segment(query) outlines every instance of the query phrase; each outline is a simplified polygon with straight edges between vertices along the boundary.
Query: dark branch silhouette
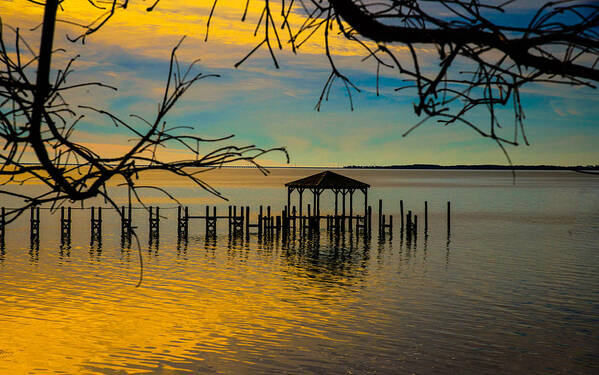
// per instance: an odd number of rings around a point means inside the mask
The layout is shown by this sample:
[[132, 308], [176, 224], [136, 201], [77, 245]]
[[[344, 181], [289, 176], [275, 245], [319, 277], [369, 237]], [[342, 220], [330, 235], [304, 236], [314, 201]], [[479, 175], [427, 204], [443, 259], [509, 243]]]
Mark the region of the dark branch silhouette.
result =
[[[529, 22], [523, 26], [504, 24], [496, 21], [498, 15], [507, 14], [517, 0], [509, 0], [502, 3], [489, 0], [393, 0], [374, 1], [354, 0], [301, 0], [281, 1], [281, 13], [273, 12], [270, 0], [253, 0], [263, 4], [262, 14], [256, 24], [255, 35], [260, 32], [263, 39], [234, 66], [239, 66], [260, 48], [267, 45], [274, 64], [278, 67], [277, 59], [270, 44], [271, 39], [281, 43], [275, 24], [289, 33], [287, 41], [294, 53], [307, 41], [319, 33], [324, 39], [324, 48], [331, 70], [316, 104], [317, 111], [327, 99], [336, 80], [341, 82], [353, 109], [352, 90], [360, 91], [335, 63], [335, 57], [331, 52], [332, 34], [342, 35], [344, 39], [363, 48], [365, 57], [376, 61], [376, 91], [379, 95], [379, 77], [381, 68], [394, 69], [408, 84], [395, 90], [415, 90], [414, 112], [425, 118], [405, 132], [404, 137], [431, 117], [444, 126], [462, 122], [483, 136], [491, 138], [505, 151], [504, 145], [528, 144], [523, 122], [525, 117], [521, 100], [521, 88], [532, 83], [548, 83], [595, 88], [599, 78], [597, 63], [599, 56], [599, 6], [594, 2], [567, 0], [540, 3], [536, 11], [531, 13]], [[513, 130], [508, 133], [499, 129], [506, 127], [498, 113], [499, 108], [508, 108], [512, 112]], [[480, 108], [488, 113], [488, 125], [484, 126], [469, 117]], [[297, 26], [292, 26], [290, 14], [303, 16], [303, 21]], [[209, 18], [209, 23], [218, 1], [214, 1]], [[240, 20], [246, 21], [247, 5]], [[424, 64], [432, 57], [436, 60], [434, 64]], [[426, 51], [431, 45], [435, 52]]]
[[[116, 90], [116, 88], [97, 82], [69, 85], [68, 79], [77, 58], [71, 59], [64, 68], [57, 70], [52, 67], [52, 58], [58, 51], [53, 49], [54, 29], [57, 19], [58, 0], [47, 0], [44, 4], [44, 18], [41, 27], [41, 41], [38, 53], [33, 50], [20, 34], [19, 30], [0, 23], [0, 163], [0, 181], [2, 185], [24, 183], [34, 179], [44, 187], [43, 191], [34, 195], [0, 189], [0, 193], [20, 199], [24, 204], [7, 211], [9, 223], [30, 207], [46, 203], [56, 207], [67, 201], [82, 201], [94, 197], [102, 197], [116, 208], [107, 188], [109, 182], [122, 181], [136, 199], [143, 203], [138, 191], [147, 188], [138, 182], [140, 173], [159, 169], [186, 178], [201, 188], [219, 197], [224, 198], [220, 193], [199, 177], [199, 173], [228, 164], [242, 161], [253, 164], [263, 173], [269, 172], [258, 163], [257, 158], [272, 151], [280, 151], [287, 155], [284, 148], [263, 149], [252, 145], [242, 146], [228, 145], [218, 147], [205, 154], [200, 151], [200, 144], [228, 140], [234, 135], [209, 140], [196, 135], [191, 127], [167, 125], [166, 116], [188, 89], [201, 80], [218, 76], [211, 74], [196, 73], [196, 61], [185, 67], [178, 62], [177, 53], [183, 39], [172, 49], [166, 84], [155, 115], [151, 120], [136, 114], [125, 120], [94, 104], [71, 106], [65, 98], [65, 92], [83, 87], [93, 86]], [[127, 129], [131, 135], [131, 146], [120, 156], [103, 156], [72, 140], [78, 124], [89, 113], [99, 114], [115, 126]], [[103, 17], [84, 27], [85, 32], [72, 40], [82, 40], [105, 24], [117, 8], [125, 8], [127, 3], [113, 2]], [[189, 150], [189, 159], [163, 162], [158, 155], [158, 150], [170, 146], [176, 146]], [[162, 188], [154, 187], [172, 199], [177, 200]], [[56, 77], [52, 83], [49, 78], [54, 69]], [[91, 2], [93, 6], [100, 7], [102, 3]]]

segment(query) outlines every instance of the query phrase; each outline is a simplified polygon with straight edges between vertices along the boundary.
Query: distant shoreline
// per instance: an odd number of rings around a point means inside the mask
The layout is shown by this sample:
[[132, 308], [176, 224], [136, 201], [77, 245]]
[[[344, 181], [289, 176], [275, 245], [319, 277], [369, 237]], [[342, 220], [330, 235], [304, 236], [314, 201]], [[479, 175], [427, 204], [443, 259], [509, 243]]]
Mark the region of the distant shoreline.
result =
[[571, 171], [599, 171], [599, 165], [590, 166], [564, 166], [542, 165], [516, 165], [512, 166], [488, 164], [482, 165], [455, 165], [447, 166], [431, 164], [413, 164], [409, 165], [372, 166], [344, 166], [345, 169], [409, 169], [445, 170], [529, 170], [552, 171], [558, 170]]

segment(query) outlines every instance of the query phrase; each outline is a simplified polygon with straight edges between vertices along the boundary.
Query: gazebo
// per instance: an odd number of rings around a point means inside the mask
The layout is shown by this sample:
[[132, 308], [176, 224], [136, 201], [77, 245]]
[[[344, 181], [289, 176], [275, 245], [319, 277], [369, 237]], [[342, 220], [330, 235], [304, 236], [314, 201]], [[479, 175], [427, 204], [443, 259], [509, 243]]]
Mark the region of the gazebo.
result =
[[299, 197], [299, 216], [302, 217], [302, 205], [303, 192], [307, 190], [311, 191], [313, 195], [314, 216], [320, 217], [320, 196], [323, 191], [330, 190], [335, 194], [335, 216], [338, 216], [338, 197], [340, 193], [342, 197], [342, 210], [343, 220], [346, 216], [345, 207], [346, 197], [349, 193], [349, 208], [350, 228], [353, 215], [353, 195], [356, 190], [360, 190], [364, 195], [364, 212], [365, 218], [368, 213], [368, 191], [370, 185], [360, 181], [329, 171], [325, 171], [298, 180], [286, 183], [287, 190], [287, 205], [289, 210], [291, 206], [291, 195], [294, 190], [297, 190]]

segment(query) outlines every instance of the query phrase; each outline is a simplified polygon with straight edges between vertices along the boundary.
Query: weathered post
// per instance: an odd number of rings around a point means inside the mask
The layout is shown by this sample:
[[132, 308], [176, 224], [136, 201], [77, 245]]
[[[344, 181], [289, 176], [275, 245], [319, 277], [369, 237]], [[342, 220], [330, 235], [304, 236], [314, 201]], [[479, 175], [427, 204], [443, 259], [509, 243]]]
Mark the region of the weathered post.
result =
[[380, 233], [384, 231], [384, 216], [382, 212], [382, 199], [379, 199], [378, 215], [379, 230], [379, 234]]
[[344, 189], [342, 192], [342, 211], [341, 230], [343, 232], [345, 232], [346, 212], [346, 198], [347, 190]]
[[177, 208], [177, 234], [178, 240], [180, 240], [182, 236], [182, 210], [180, 204]]
[[188, 237], [188, 227], [187, 223], [188, 217], [188, 206], [183, 210], [182, 206], [178, 206], [177, 215], [177, 238], [179, 243], [182, 239], [186, 241]]
[[207, 236], [209, 232], [209, 206], [207, 205], [205, 209], [205, 232]]
[[123, 243], [129, 243], [130, 235], [130, 224], [128, 224], [129, 219], [131, 218], [128, 219], [126, 215], [125, 206], [121, 206], [121, 238]]
[[67, 215], [65, 215], [65, 208], [61, 206], [61, 216], [60, 220], [61, 230], [61, 241], [63, 244], [67, 242], [70, 242], [71, 232], [71, 208], [69, 207], [67, 211]]
[[150, 244], [152, 244], [154, 239], [159, 237], [159, 223], [160, 219], [159, 214], [159, 209], [161, 209], [157, 206], [154, 214], [153, 208], [154, 207], [150, 206], [149, 215], [149, 240]]
[[350, 194], [349, 211], [349, 218], [348, 229], [351, 233], [353, 230], [352, 226], [353, 224], [353, 197], [354, 189], [350, 190]]
[[400, 200], [400, 227], [402, 232], [403, 232], [404, 224], [404, 211], [403, 200]]
[[40, 208], [38, 207], [31, 207], [30, 218], [30, 236], [31, 244], [32, 246], [39, 245], [39, 234], [40, 212]]
[[0, 244], [4, 245], [5, 240], [6, 226], [6, 220], [5, 207], [3, 207], [1, 208], [0, 225]]
[[[96, 215], [95, 207], [91, 206], [91, 226], [90, 245], [95, 245], [93, 244], [97, 242], [99, 245], [101, 242], [101, 238], [102, 216], [102, 211], [101, 207], [98, 207], [98, 215]], [[122, 233], [122, 239], [128, 235], [126, 231]], [[121, 224], [125, 225], [126, 228], [126, 224]]]
[[68, 227], [69, 237], [70, 239], [71, 234], [72, 218], [71, 211], [71, 207], [68, 207], [67, 212]]
[[448, 201], [447, 204], [447, 231], [448, 235], [450, 234], [451, 220], [451, 208], [450, 201]]
[[258, 223], [258, 235], [260, 236], [262, 235], [263, 227], [263, 207], [261, 204], [259, 208]]
[[424, 218], [424, 230], [425, 234], [427, 233], [428, 229], [428, 203], [429, 202], [425, 201]]
[[188, 206], [185, 206], [185, 229], [186, 237], [188, 232], [189, 214], [189, 210]]
[[269, 235], [270, 235], [273, 229], [273, 221], [271, 213], [271, 207], [269, 204], [267, 207], [267, 223]]
[[300, 228], [304, 227], [303, 226], [303, 204], [302, 199], [303, 193], [303, 189], [298, 189], [299, 197], [299, 212], [300, 224]]

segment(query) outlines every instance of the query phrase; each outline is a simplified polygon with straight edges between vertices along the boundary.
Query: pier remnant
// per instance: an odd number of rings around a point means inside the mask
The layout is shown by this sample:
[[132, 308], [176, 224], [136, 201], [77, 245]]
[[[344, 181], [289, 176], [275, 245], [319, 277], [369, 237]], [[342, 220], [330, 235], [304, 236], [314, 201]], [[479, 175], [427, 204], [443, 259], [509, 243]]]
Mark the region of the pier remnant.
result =
[[121, 238], [124, 245], [130, 245], [131, 241], [133, 225], [132, 227], [132, 208], [130, 204], [126, 212], [125, 206], [121, 206]]
[[0, 218], [0, 245], [4, 247], [5, 242], [6, 232], [6, 216], [5, 207], [1, 207]]
[[447, 203], [447, 231], [449, 237], [451, 230], [451, 204], [449, 200]]
[[159, 238], [160, 230], [160, 207], [156, 206], [155, 211], [151, 205], [149, 208], [149, 243], [151, 244]]
[[61, 207], [61, 216], [60, 220], [61, 232], [61, 244], [70, 243], [71, 233], [71, 207], [68, 207], [65, 215], [65, 207]]
[[97, 217], [96, 214], [96, 208], [92, 206], [91, 208], [90, 223], [91, 230], [90, 241], [90, 245], [101, 244], [102, 240], [102, 207], [97, 207]]
[[31, 207], [30, 212], [30, 243], [32, 248], [39, 248], [40, 234], [40, 207]]
[[183, 206], [177, 206], [177, 229], [178, 241], [183, 240], [187, 241], [188, 237], [189, 217], [188, 207], [186, 205], [183, 210]]

